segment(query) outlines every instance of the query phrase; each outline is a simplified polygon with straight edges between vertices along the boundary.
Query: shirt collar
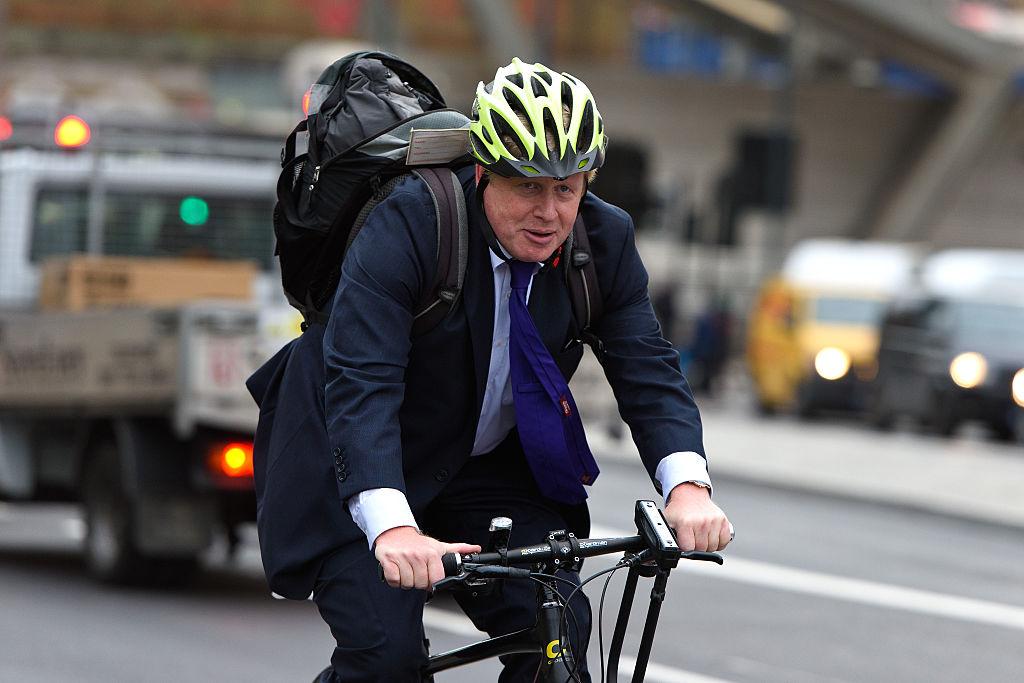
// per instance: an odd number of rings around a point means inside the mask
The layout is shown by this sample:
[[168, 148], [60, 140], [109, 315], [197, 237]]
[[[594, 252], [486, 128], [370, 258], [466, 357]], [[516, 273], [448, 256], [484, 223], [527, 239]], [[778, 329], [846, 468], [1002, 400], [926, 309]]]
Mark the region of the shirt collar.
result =
[[[500, 265], [507, 264], [507, 261], [495, 253], [492, 249], [488, 249], [488, 251], [493, 271], [497, 270]], [[541, 262], [534, 265], [539, 266], [539, 267], [535, 269], [534, 274], [543, 269], [547, 265], [545, 262]]]

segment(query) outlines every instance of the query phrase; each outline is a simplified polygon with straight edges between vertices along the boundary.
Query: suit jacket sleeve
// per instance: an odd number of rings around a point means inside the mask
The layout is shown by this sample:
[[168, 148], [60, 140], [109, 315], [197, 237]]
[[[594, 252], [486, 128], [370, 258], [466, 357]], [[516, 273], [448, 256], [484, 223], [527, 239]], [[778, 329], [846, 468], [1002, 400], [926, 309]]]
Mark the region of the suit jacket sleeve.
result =
[[629, 426], [646, 468], [657, 486], [655, 472], [660, 460], [671, 453], [691, 451], [705, 457], [700, 416], [692, 395], [680, 369], [678, 354], [664, 338], [649, 299], [647, 273], [636, 248], [632, 221], [625, 212], [604, 203], [597, 221], [585, 216], [591, 238], [605, 310], [593, 330], [605, 347], [600, 361], [616, 398], [620, 415]]
[[405, 492], [399, 412], [405, 395], [404, 377], [408, 362], [413, 315], [423, 284], [434, 279], [436, 240], [434, 210], [426, 193], [417, 192], [418, 181], [411, 181], [398, 188], [372, 212], [346, 255], [324, 340], [326, 426], [341, 500], [346, 500], [363, 489], [390, 488]]

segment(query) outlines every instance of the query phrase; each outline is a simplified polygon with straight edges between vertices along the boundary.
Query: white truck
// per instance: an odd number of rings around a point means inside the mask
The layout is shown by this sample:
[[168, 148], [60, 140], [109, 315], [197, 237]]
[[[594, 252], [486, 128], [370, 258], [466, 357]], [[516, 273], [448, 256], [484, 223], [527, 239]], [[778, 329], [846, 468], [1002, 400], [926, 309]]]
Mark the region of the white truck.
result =
[[[146, 145], [115, 149], [92, 143], [76, 151], [10, 145], [0, 149], [0, 499], [9, 504], [45, 500], [82, 502], [86, 527], [83, 549], [89, 571], [99, 579], [120, 583], [183, 581], [198, 567], [201, 554], [220, 531], [233, 540], [238, 525], [255, 519], [251, 446], [258, 413], [243, 384], [245, 378], [297, 331], [298, 317], [284, 302], [274, 264], [271, 217], [278, 166], [263, 146], [251, 159], [221, 154], [194, 137], [170, 154]], [[248, 300], [192, 300], [169, 304], [44, 311], [40, 304], [40, 270], [48, 258], [75, 253], [173, 259], [202, 256], [206, 261], [248, 259], [259, 264]]]

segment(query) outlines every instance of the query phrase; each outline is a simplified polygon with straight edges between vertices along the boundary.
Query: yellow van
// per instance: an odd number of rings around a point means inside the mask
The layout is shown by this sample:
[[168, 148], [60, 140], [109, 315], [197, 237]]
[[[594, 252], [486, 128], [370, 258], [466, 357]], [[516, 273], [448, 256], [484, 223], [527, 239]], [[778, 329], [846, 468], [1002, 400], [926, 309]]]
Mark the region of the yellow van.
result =
[[913, 262], [912, 252], [902, 245], [849, 242], [837, 240], [812, 240], [799, 244], [787, 258], [780, 275], [767, 281], [761, 288], [748, 321], [747, 358], [759, 408], [766, 414], [791, 408], [805, 418], [823, 409], [858, 410], [863, 406], [866, 387], [876, 377], [879, 327], [886, 305], [894, 292], [910, 275]]

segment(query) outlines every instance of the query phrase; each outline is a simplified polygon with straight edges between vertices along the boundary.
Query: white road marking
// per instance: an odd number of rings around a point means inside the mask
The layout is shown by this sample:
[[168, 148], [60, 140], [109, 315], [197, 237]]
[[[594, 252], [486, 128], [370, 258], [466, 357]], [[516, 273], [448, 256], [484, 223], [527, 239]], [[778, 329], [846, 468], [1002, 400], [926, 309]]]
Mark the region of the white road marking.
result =
[[424, 611], [424, 625], [428, 627], [442, 630], [451, 634], [479, 640], [483, 635], [472, 623], [467, 617], [453, 612], [433, 607], [427, 606]]
[[[838, 576], [737, 557], [725, 553], [725, 565], [719, 566], [702, 562], [683, 562], [678, 569], [708, 577], [734, 581], [851, 602], [1015, 629], [1024, 631], [1024, 608], [1010, 605], [869, 581]], [[590, 531], [593, 537], [627, 536], [636, 533], [596, 526]]]
[[[470, 620], [461, 614], [429, 606], [425, 608], [423, 620], [426, 627], [477, 640], [485, 636], [475, 628]], [[645, 680], [654, 683], [729, 683], [723, 679], [715, 678], [652, 662], [648, 663]], [[619, 668], [620, 676], [628, 680], [632, 675], [635, 659], [622, 654]]]
[[[676, 668], [658, 664], [654, 662], [649, 662], [646, 671], [644, 680], [659, 683], [729, 683], [724, 679], [716, 678]], [[620, 658], [619, 675], [621, 679], [631, 680], [636, 660], [623, 654]]]

